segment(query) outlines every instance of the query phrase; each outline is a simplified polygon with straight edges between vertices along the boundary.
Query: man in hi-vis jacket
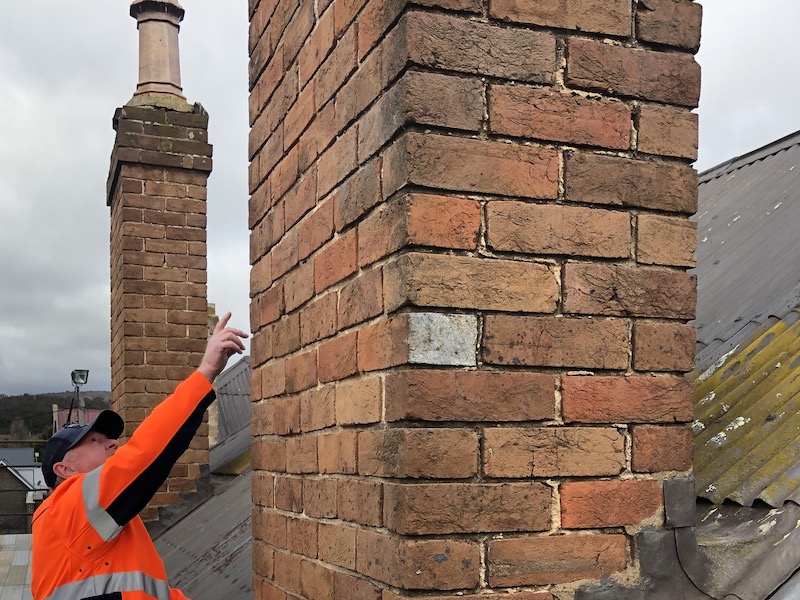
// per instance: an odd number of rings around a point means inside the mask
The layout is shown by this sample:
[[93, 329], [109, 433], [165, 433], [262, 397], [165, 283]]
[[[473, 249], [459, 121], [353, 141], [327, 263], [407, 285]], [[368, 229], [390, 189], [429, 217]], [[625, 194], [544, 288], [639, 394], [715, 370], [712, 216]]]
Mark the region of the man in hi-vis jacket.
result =
[[139, 514], [166, 479], [177, 459], [183, 454], [202, 421], [203, 414], [215, 397], [211, 384], [224, 368], [229, 357], [244, 350], [241, 338], [248, 337], [243, 331], [226, 326], [231, 314], [227, 313], [220, 321], [208, 342], [201, 364], [196, 371], [178, 386], [173, 394], [158, 405], [123, 446], [118, 447], [116, 439], [122, 434], [124, 425], [120, 416], [109, 410], [104, 411], [89, 425], [64, 427], [51, 437], [43, 451], [42, 469], [46, 483], [54, 490], [35, 512], [33, 520], [32, 593], [35, 600], [179, 600], [187, 598], [179, 590], [170, 588], [163, 563], [154, 546]]

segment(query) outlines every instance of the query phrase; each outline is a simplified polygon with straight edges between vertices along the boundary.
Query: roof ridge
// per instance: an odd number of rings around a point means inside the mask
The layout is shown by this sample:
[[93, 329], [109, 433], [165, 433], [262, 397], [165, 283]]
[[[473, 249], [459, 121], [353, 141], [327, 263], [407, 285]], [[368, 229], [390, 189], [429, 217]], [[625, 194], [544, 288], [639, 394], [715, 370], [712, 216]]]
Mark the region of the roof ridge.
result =
[[735, 157], [699, 173], [699, 184], [701, 185], [769, 157], [794, 146], [800, 144], [800, 129], [785, 136], [739, 156]]

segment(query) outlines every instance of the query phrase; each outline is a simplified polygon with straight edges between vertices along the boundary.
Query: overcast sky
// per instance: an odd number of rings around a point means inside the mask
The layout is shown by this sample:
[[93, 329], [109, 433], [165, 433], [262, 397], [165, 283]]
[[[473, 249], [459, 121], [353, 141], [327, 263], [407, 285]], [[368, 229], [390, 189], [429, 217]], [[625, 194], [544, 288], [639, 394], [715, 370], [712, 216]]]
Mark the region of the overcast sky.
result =
[[[114, 133], [110, 123], [115, 109], [131, 99], [137, 80], [137, 31], [126, 0], [47, 0], [0, 0], [0, 267], [0, 393], [37, 393], [70, 389], [70, 371], [76, 368], [90, 368], [88, 390], [110, 389], [109, 346], [109, 210], [106, 205], [105, 186]], [[200, 102], [210, 114], [209, 138], [214, 147], [214, 168], [209, 181], [208, 220], [208, 298], [220, 311], [233, 310], [233, 324], [249, 330], [247, 194], [247, 0], [181, 0], [186, 12], [180, 35], [183, 91], [190, 102]], [[799, 60], [792, 44], [800, 18], [800, 3], [796, 0], [706, 0], [702, 47], [698, 59], [704, 69], [700, 112], [700, 157], [696, 168], [703, 170], [800, 129], [800, 111], [796, 110]]]

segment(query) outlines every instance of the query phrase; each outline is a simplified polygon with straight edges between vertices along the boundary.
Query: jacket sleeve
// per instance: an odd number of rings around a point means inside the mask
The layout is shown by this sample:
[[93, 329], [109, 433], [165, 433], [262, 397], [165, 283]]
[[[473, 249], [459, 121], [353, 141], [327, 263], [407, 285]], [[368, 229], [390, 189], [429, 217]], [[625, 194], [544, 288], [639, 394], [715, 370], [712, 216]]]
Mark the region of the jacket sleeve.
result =
[[129, 521], [139, 514], [167, 478], [174, 464], [187, 449], [202, 421], [203, 413], [215, 398], [211, 385], [203, 375], [196, 371], [176, 388], [174, 393], [158, 405], [136, 430], [129, 440], [123, 445], [99, 468], [86, 475], [82, 484], [84, 501], [88, 519], [103, 539], [107, 541], [114, 538]]

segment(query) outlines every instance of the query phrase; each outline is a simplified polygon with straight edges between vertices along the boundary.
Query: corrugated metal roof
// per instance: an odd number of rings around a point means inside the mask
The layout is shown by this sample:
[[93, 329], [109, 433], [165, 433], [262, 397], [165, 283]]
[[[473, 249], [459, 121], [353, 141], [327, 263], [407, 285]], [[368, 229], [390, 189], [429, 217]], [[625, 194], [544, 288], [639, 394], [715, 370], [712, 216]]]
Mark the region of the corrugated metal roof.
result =
[[219, 413], [219, 439], [224, 440], [250, 424], [251, 416], [251, 400], [250, 396], [251, 374], [252, 373], [249, 362], [249, 356], [245, 356], [219, 376], [217, 382], [217, 393]]
[[237, 477], [231, 485], [220, 494], [214, 496], [165, 532], [154, 543], [164, 561], [171, 585], [180, 589], [193, 600], [218, 600], [223, 598], [248, 600], [253, 597], [252, 586], [252, 534], [251, 529], [252, 515], [251, 486], [252, 470]]
[[697, 259], [698, 293], [697, 328], [698, 332], [696, 418], [696, 443], [695, 474], [699, 495], [717, 503], [729, 499], [749, 507], [757, 498], [777, 507], [789, 499], [800, 503], [800, 394], [800, 286], [800, 132], [701, 174]]

